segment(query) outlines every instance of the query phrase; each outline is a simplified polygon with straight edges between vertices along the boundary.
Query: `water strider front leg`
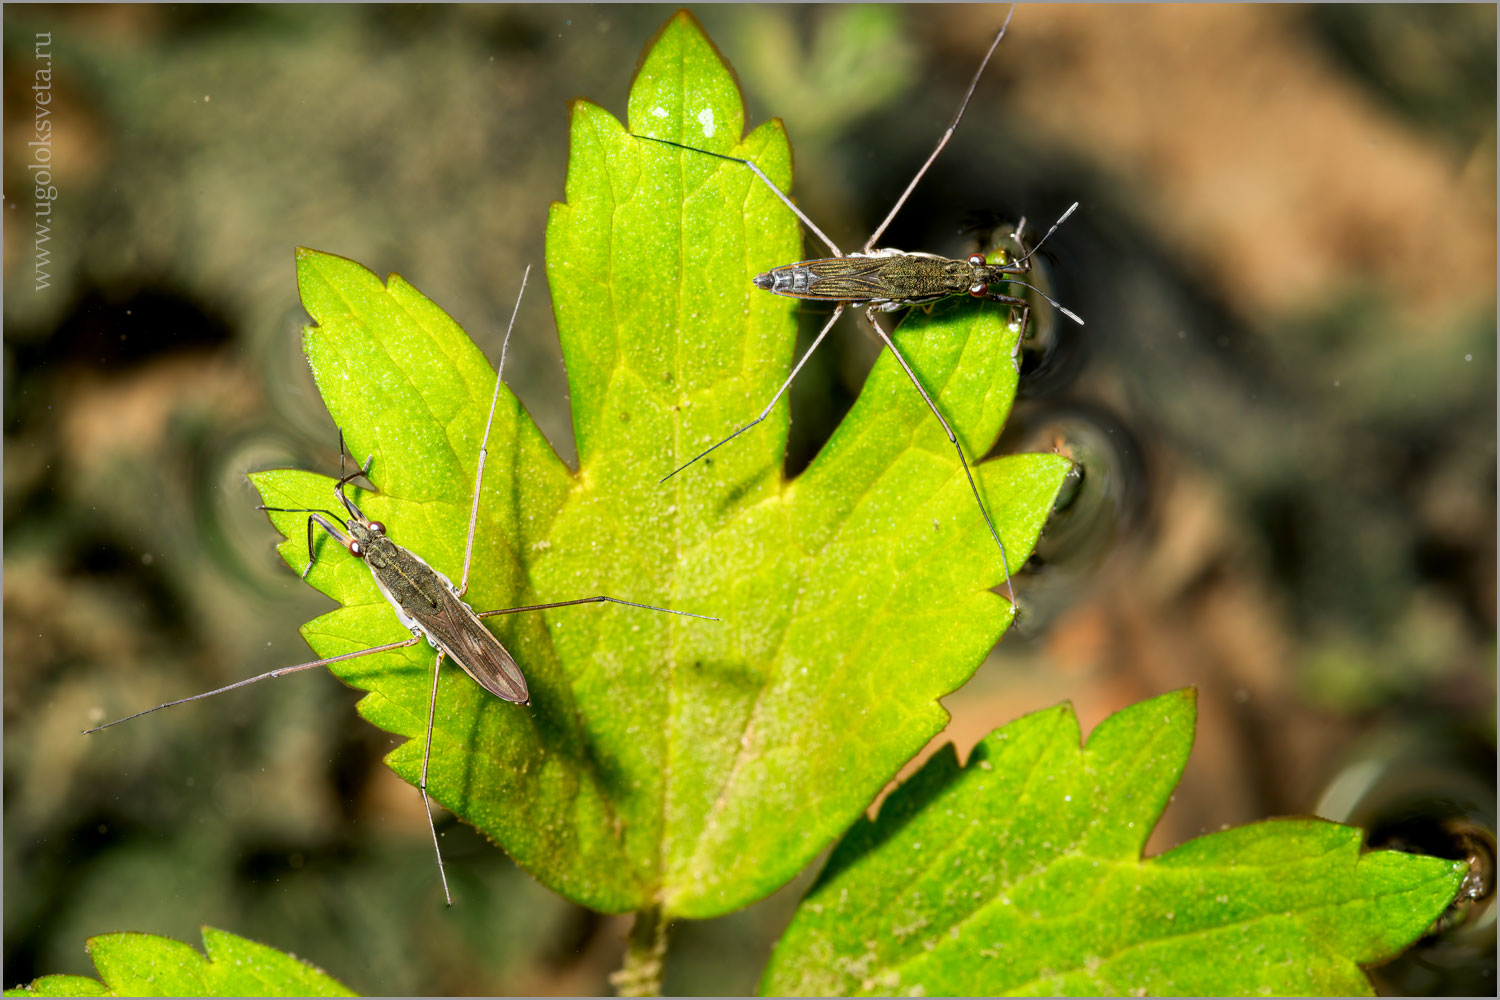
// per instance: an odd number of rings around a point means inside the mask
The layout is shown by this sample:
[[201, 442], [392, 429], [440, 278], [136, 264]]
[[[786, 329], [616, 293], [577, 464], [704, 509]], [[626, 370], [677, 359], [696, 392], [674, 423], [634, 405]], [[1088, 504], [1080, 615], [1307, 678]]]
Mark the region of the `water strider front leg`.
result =
[[1011, 352], [1011, 358], [1017, 374], [1020, 370], [1020, 356], [1023, 343], [1028, 334], [1031, 311], [1029, 302], [1023, 298], [1002, 293], [994, 292], [988, 292], [981, 297], [987, 300], [1012, 306], [1012, 316], [1016, 307], [1020, 307], [1019, 333]]

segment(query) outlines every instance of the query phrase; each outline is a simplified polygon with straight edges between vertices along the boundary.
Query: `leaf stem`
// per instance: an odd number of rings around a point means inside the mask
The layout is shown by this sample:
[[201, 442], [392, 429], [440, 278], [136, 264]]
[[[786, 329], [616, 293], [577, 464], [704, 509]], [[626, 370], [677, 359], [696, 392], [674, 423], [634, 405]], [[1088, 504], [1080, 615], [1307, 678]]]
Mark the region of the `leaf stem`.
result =
[[622, 966], [608, 978], [620, 997], [648, 997], [661, 995], [667, 940], [668, 921], [664, 919], [658, 906], [651, 906], [636, 913], [627, 941]]

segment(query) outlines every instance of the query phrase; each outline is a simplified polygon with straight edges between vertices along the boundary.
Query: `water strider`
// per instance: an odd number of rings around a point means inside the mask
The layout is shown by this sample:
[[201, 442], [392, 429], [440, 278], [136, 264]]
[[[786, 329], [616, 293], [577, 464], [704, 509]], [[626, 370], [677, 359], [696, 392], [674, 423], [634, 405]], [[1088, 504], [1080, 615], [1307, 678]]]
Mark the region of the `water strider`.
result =
[[[837, 303], [832, 314], [760, 415], [669, 473], [660, 482], [665, 482], [766, 418], [847, 307], [863, 307], [864, 315], [884, 346], [889, 349], [942, 427], [957, 452], [971, 490], [1000, 553], [1009, 599], [1016, 608], [1016, 597], [1005, 548], [981, 496], [958, 439], [917, 376], [875, 315], [963, 294], [1020, 308], [1020, 330], [1024, 337], [1031, 307], [1025, 298], [990, 289], [995, 284], [1017, 285], [1034, 291], [1071, 320], [1082, 325], [1082, 319], [1018, 276], [1031, 271], [1031, 258], [1051, 234], [1079, 207], [1076, 201], [1057, 220], [1036, 245], [1011, 262], [991, 265], [983, 254], [973, 254], [965, 259], [952, 259], [933, 254], [874, 247], [924, 175], [952, 137], [988, 63], [1006, 31], [1015, 10], [1013, 6], [976, 71], [952, 121], [898, 200], [858, 253], [846, 254], [752, 161], [645, 135], [635, 137], [743, 164], [765, 183], [805, 226], [825, 244], [835, 256], [779, 266], [752, 279], [756, 287], [779, 295]], [[1014, 236], [1020, 242], [1024, 219]]]
[[437, 651], [428, 715], [419, 793], [426, 809], [446, 900], [452, 903], [426, 789], [440, 668], [445, 657], [457, 663], [477, 684], [504, 701], [529, 704], [527, 683], [515, 659], [483, 624], [484, 618], [591, 603], [612, 603], [708, 620], [716, 618], [642, 604], [604, 595], [475, 613], [463, 600], [468, 584], [489, 437], [502, 380], [506, 350], [529, 272], [528, 268], [507, 330], [479, 457], [461, 583], [457, 586], [422, 558], [388, 538], [384, 523], [367, 518], [343, 490], [353, 479], [366, 478], [374, 456], [352, 474], [343, 474], [344, 444], [340, 433], [341, 476], [333, 488], [349, 519], [345, 520], [327, 509], [258, 508], [267, 511], [307, 513], [309, 561], [301, 575], [305, 579], [315, 560], [315, 527], [319, 527], [368, 567], [377, 586], [412, 637], [397, 642], [281, 668], [202, 693], [166, 703], [85, 731], [86, 735], [168, 707], [199, 700], [265, 680], [345, 660], [406, 647], [425, 639]]

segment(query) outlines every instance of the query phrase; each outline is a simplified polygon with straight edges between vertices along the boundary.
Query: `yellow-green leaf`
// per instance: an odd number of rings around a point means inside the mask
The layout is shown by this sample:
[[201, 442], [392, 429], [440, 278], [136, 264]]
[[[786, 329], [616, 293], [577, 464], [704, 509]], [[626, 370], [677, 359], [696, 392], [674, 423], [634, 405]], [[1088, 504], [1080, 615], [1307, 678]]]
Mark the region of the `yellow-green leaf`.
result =
[[1081, 748], [1078, 722], [1068, 704], [1024, 717], [990, 734], [961, 769], [950, 744], [890, 796], [874, 821], [860, 820], [838, 846], [773, 954], [762, 988], [769, 995], [1370, 995], [1373, 989], [1359, 966], [1389, 958], [1424, 932], [1453, 898], [1467, 869], [1464, 863], [1387, 851], [1362, 854], [1360, 830], [1316, 819], [1271, 820], [1195, 839], [1157, 858], [1142, 859], [1142, 850], [1186, 763], [1194, 730], [1195, 698], [1184, 690], [1132, 706], [1105, 720]]
[[99, 973], [100, 981], [80, 976], [58, 975], [41, 977], [28, 986], [5, 991], [5, 996], [218, 997], [355, 996], [345, 986], [310, 964], [272, 948], [211, 927], [202, 928], [206, 958], [187, 944], [157, 935], [128, 932], [99, 935], [89, 939], [86, 947]]

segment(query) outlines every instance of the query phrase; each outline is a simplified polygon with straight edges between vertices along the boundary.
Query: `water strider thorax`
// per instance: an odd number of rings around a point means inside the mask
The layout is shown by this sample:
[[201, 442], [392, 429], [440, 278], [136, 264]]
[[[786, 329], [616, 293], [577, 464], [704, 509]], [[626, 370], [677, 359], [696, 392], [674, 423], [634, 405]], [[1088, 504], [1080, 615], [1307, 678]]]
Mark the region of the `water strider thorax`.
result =
[[435, 614], [444, 604], [442, 590], [457, 593], [452, 583], [420, 557], [395, 543], [385, 535], [379, 522], [363, 523], [356, 518], [349, 522], [350, 535], [359, 543], [359, 554], [370, 570], [379, 588], [408, 628], [416, 624], [407, 611], [409, 607]]

